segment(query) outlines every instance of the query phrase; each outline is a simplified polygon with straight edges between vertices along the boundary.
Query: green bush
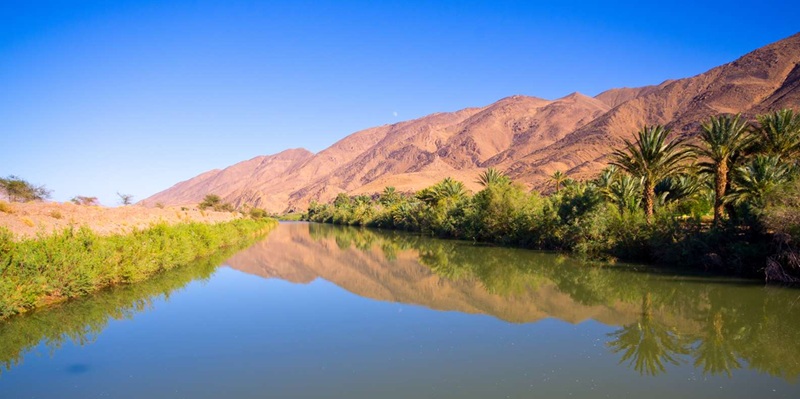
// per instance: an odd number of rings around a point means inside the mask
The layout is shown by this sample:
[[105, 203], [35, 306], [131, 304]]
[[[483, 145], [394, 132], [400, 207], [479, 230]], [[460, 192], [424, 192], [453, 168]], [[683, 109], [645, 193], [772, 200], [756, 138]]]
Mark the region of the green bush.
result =
[[232, 212], [235, 210], [232, 204], [227, 203], [223, 203], [221, 197], [215, 194], [207, 194], [202, 202], [197, 205], [200, 210], [205, 210], [210, 208], [215, 211], [221, 211]]

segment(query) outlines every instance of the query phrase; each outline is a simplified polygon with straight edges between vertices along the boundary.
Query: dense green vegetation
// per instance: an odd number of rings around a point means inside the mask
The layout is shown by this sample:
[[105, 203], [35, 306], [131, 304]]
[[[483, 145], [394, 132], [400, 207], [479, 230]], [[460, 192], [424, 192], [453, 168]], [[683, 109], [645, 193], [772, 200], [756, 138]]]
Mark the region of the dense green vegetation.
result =
[[70, 228], [58, 233], [33, 239], [16, 240], [8, 230], [0, 227], [0, 311], [0, 318], [23, 312], [41, 305], [94, 292], [108, 286], [142, 281], [162, 271], [172, 269], [212, 255], [223, 248], [236, 247], [249, 243], [276, 225], [275, 221], [270, 219], [254, 220], [241, 219], [225, 223], [213, 224], [190, 223], [170, 226], [163, 224], [123, 235], [100, 236], [87, 228]]
[[[316, 240], [333, 239], [341, 249], [353, 248], [370, 253], [379, 248], [387, 260], [392, 261], [403, 251], [415, 253], [422, 264], [444, 279], [479, 285], [488, 292], [518, 303], [537, 303], [537, 292], [557, 292], [567, 295], [575, 304], [612, 309], [612, 314], [621, 316], [619, 328], [608, 335], [605, 345], [609, 351], [618, 355], [621, 363], [644, 375], [666, 374], [669, 365], [690, 363], [707, 375], [730, 375], [737, 370], [749, 368], [796, 383], [800, 375], [800, 313], [787, 311], [787, 304], [797, 301], [797, 291], [725, 278], [710, 279], [700, 283], [689, 275], [675, 279], [674, 271], [662, 274], [630, 265], [603, 268], [586, 266], [578, 259], [546, 253], [475, 245], [464, 241], [427, 239], [418, 235], [399, 232], [310, 224], [310, 236]], [[574, 316], [574, 307], [544, 306], [550, 317], [569, 319]], [[511, 305], [492, 307], [493, 315], [511, 321], [516, 321]]]
[[447, 178], [414, 194], [401, 194], [391, 187], [372, 197], [339, 195], [331, 204], [311, 203], [306, 219], [318, 222], [379, 227], [419, 232], [424, 234], [530, 248], [567, 250], [602, 258], [618, 258], [678, 265], [750, 276], [765, 276], [768, 281], [793, 282], [800, 276], [800, 210], [796, 198], [800, 198], [800, 185], [797, 178], [800, 170], [800, 117], [789, 109], [758, 117], [756, 122], [743, 122], [740, 116], [717, 116], [704, 124], [696, 142], [691, 143], [679, 138], [670, 139], [670, 131], [660, 126], [646, 127], [612, 155], [611, 165], [592, 181], [575, 181], [558, 172], [551, 177], [556, 189], [548, 197], [527, 190], [492, 168], [477, 178], [483, 189], [473, 195], [467, 192], [463, 183]]

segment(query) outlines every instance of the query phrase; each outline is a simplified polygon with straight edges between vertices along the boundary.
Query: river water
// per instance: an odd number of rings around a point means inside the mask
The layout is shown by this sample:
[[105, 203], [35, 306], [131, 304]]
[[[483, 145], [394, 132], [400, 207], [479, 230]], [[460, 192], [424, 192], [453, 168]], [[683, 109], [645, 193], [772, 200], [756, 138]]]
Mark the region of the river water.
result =
[[140, 284], [119, 288], [0, 322], [0, 398], [581, 398], [609, 397], [686, 398], [800, 398], [800, 291], [727, 278], [654, 272], [637, 265], [588, 265], [563, 255], [426, 238], [402, 233], [303, 223], [283, 223], [264, 240], [224, 261], [212, 260], [164, 274]]

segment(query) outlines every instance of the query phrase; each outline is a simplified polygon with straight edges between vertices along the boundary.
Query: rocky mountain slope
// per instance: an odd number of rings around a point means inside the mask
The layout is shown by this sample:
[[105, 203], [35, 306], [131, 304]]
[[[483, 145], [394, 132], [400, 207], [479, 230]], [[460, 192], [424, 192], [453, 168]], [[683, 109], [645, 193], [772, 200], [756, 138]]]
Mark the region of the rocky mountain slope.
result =
[[734, 61], [693, 77], [666, 81], [658, 85], [635, 88], [612, 89], [591, 98], [577, 92], [553, 101], [533, 97], [511, 96], [483, 108], [470, 108], [454, 112], [433, 114], [419, 119], [368, 129], [354, 133], [315, 155], [300, 148], [242, 162], [221, 170], [210, 171], [176, 185], [145, 200], [145, 204], [181, 205], [198, 203], [207, 193], [213, 193], [238, 206], [257, 206], [276, 212], [295, 209], [304, 210], [311, 200], [327, 202], [341, 192], [352, 194], [380, 192], [385, 186], [395, 186], [399, 191], [418, 190], [448, 176], [464, 181], [470, 189], [476, 190], [475, 177], [487, 167], [495, 167], [534, 189], [546, 189], [547, 177], [558, 169], [573, 178], [591, 178], [605, 166], [610, 151], [645, 124], [665, 124], [678, 134], [689, 136], [696, 134], [700, 123], [713, 114], [742, 112], [746, 117], [781, 108], [800, 108], [800, 33], [752, 52]]

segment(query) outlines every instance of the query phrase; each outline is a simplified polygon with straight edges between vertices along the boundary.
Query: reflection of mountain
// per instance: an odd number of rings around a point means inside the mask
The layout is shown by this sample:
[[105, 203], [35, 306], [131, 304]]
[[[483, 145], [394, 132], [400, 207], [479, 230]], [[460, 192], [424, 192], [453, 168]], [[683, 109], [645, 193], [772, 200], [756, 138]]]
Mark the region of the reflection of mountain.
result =
[[[510, 322], [533, 322], [550, 316], [573, 323], [593, 319], [612, 325], [628, 324], [636, 319], [638, 307], [632, 304], [616, 303], [612, 306], [579, 303], [568, 294], [561, 292], [552, 282], [542, 281], [535, 287], [525, 287], [509, 295], [489, 292], [483, 283], [473, 278], [451, 279], [438, 275], [420, 261], [420, 251], [413, 249], [399, 250], [390, 261], [376, 241], [373, 246], [355, 243], [341, 235], [314, 240], [309, 233], [309, 224], [283, 224], [265, 240], [248, 249], [237, 254], [226, 262], [234, 269], [268, 278], [278, 278], [297, 283], [306, 283], [320, 277], [358, 295], [380, 300], [420, 305], [439, 310], [487, 314]], [[526, 251], [502, 249], [517, 253], [521, 262], [554, 262], [555, 256]], [[324, 230], [337, 227], [313, 225]], [[482, 248], [488, 252], [492, 249]]]
[[608, 336], [607, 348], [620, 356], [620, 361], [641, 374], [656, 375], [667, 372], [667, 366], [675, 364], [693, 365], [705, 374], [730, 375], [732, 370], [745, 367], [793, 381], [800, 377], [800, 315], [790, 309], [792, 303], [800, 302], [800, 290], [766, 288], [733, 280], [651, 274], [613, 267], [590, 267], [556, 255], [524, 250], [475, 246], [468, 243], [432, 239], [408, 234], [326, 225], [293, 223], [281, 225], [265, 240], [229, 259], [227, 264], [238, 270], [267, 278], [278, 278], [297, 283], [306, 283], [322, 278], [358, 295], [379, 300], [421, 305], [432, 309], [484, 314], [513, 322], [533, 322], [549, 316], [573, 323], [591, 319], [620, 327]]

